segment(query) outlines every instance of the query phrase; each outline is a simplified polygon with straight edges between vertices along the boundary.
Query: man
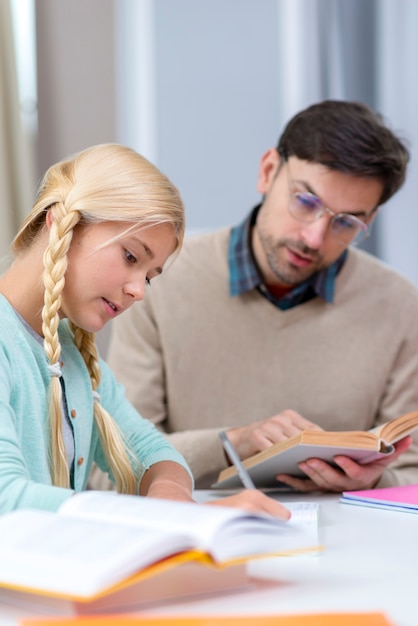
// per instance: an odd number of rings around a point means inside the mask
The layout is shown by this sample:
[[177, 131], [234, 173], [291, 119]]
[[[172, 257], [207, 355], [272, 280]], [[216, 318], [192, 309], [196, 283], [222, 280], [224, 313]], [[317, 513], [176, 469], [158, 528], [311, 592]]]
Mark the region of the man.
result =
[[[418, 292], [412, 284], [369, 254], [352, 246], [367, 235], [380, 207], [403, 185], [409, 154], [402, 142], [385, 126], [380, 116], [358, 102], [326, 101], [303, 110], [288, 123], [276, 148], [269, 149], [261, 159], [257, 188], [263, 200], [239, 226], [188, 238], [179, 257], [163, 276], [154, 281], [143, 302], [136, 305], [120, 319], [114, 320], [108, 360], [138, 411], [159, 426], [189, 462], [199, 488], [208, 487], [228, 464], [217, 433], [224, 428], [242, 460], [306, 428], [333, 430], [367, 430], [418, 407]], [[338, 491], [418, 481], [418, 439], [405, 438], [398, 443], [394, 455], [363, 467], [346, 457], [336, 456], [336, 467], [314, 458], [301, 465], [307, 479], [279, 475], [280, 480], [297, 489]]]

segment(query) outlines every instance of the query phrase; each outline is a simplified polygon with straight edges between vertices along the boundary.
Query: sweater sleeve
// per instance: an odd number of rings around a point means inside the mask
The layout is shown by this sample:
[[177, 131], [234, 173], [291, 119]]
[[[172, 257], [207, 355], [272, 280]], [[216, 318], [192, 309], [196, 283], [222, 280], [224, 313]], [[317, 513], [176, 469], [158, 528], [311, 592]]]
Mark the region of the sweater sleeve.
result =
[[[0, 379], [0, 514], [19, 508], [34, 508], [54, 511], [73, 494], [72, 490], [52, 486], [47, 461], [43, 414], [46, 410], [44, 386], [29, 351], [23, 364], [19, 360], [19, 350], [9, 351], [6, 339], [3, 332], [3, 342], [0, 349], [1, 372]], [[16, 386], [12, 383], [15, 378], [20, 378], [21, 393], [16, 397]], [[14, 342], [20, 341], [19, 333], [14, 333]], [[33, 365], [32, 371], [29, 365]]]
[[[398, 324], [403, 330], [402, 339], [399, 343], [399, 349], [392, 363], [390, 377], [381, 400], [376, 420], [376, 427], [401, 415], [418, 409], [418, 325], [415, 320], [418, 313], [418, 299], [412, 292], [410, 301], [405, 302], [399, 313]], [[408, 450], [401, 455], [397, 460], [386, 468], [379, 482], [376, 487], [387, 487], [418, 482], [418, 431], [412, 434], [413, 442]]]

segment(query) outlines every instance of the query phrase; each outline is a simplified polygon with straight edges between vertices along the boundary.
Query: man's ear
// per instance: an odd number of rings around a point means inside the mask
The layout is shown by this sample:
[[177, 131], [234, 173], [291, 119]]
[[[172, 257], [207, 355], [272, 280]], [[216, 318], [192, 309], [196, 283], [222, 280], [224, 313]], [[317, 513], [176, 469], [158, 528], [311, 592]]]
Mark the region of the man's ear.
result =
[[281, 158], [276, 148], [270, 148], [262, 157], [260, 162], [257, 186], [257, 191], [264, 196], [269, 190], [273, 181], [275, 178], [281, 163]]

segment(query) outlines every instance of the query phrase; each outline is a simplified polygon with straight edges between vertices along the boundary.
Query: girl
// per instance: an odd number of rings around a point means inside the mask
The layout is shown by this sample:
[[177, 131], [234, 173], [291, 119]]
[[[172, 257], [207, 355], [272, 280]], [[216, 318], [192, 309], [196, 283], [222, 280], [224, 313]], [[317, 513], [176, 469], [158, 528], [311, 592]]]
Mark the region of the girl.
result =
[[[118, 492], [192, 501], [192, 477], [185, 462], [149, 421], [142, 419], [128, 402], [106, 364], [99, 359], [94, 336], [110, 320], [144, 297], [145, 285], [162, 272], [166, 261], [181, 245], [184, 232], [184, 210], [178, 191], [152, 164], [131, 149], [113, 144], [105, 144], [90, 148], [51, 167], [45, 175], [33, 208], [18, 232], [12, 246], [14, 260], [0, 280], [0, 513], [19, 508], [40, 508], [54, 510], [75, 492], [85, 489], [93, 461], [115, 481]], [[263, 510], [283, 519], [290, 517], [288, 511], [278, 503], [252, 490], [221, 500], [219, 504]]]

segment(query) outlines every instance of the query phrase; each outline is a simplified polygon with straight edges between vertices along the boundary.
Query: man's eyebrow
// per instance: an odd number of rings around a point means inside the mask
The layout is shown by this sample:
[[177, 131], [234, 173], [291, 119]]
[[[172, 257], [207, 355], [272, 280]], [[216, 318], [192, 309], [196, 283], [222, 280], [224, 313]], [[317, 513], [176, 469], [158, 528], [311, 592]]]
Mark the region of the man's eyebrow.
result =
[[[307, 182], [300, 180], [295, 180], [292, 182], [298, 183], [304, 186], [308, 192], [317, 198], [323, 205], [323, 206], [327, 206], [323, 201], [321, 197], [315, 192]], [[359, 211], [348, 211], [347, 214], [353, 215], [356, 217], [362, 216], [367, 217], [376, 209], [374, 208], [370, 211], [361, 210]], [[339, 214], [330, 207], [329, 208], [337, 214]]]

